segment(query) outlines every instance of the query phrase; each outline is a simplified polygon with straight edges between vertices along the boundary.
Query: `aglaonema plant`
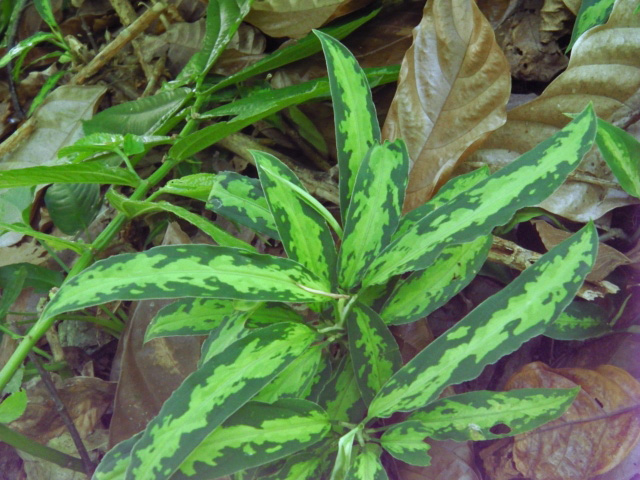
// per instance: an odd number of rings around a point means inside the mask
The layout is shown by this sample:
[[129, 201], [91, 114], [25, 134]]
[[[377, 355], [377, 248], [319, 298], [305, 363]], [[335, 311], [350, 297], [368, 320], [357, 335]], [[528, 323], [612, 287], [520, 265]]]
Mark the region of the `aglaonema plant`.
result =
[[[318, 32], [326, 58], [335, 115], [340, 181], [340, 222], [307, 191], [293, 172], [273, 156], [254, 151], [258, 181], [230, 173], [217, 176], [209, 201], [214, 210], [281, 240], [288, 259], [254, 252], [251, 248], [203, 245], [162, 246], [139, 253], [118, 255], [99, 261], [66, 281], [48, 303], [35, 328], [49, 325], [58, 314], [117, 300], [181, 298], [161, 311], [147, 331], [147, 339], [171, 335], [207, 335], [198, 369], [174, 392], [144, 431], [109, 450], [93, 476], [97, 479], [149, 479], [214, 478], [233, 474], [240, 478], [305, 479], [387, 479], [380, 457], [385, 452], [414, 465], [429, 465], [427, 438], [461, 440], [493, 439], [525, 432], [558, 417], [567, 409], [578, 391], [533, 389], [498, 392], [481, 391], [439, 398], [444, 388], [476, 377], [484, 368], [544, 331], [571, 302], [594, 262], [598, 241], [591, 223], [546, 254], [508, 286], [482, 304], [404, 365], [389, 326], [414, 321], [441, 305], [473, 279], [487, 256], [492, 228], [507, 223], [518, 209], [538, 204], [560, 186], [594, 143], [597, 124], [593, 108], [587, 107], [562, 130], [492, 176], [483, 169], [450, 181], [428, 204], [401, 216], [410, 162], [402, 139], [382, 142], [366, 76], [348, 50], [331, 37]], [[402, 423], [382, 422], [397, 412], [410, 413]], [[12, 375], [10, 367], [0, 372], [0, 385]], [[508, 434], [492, 433], [495, 425], [507, 425]], [[197, 148], [192, 140], [184, 148]], [[301, 316], [301, 303], [309, 307]]]

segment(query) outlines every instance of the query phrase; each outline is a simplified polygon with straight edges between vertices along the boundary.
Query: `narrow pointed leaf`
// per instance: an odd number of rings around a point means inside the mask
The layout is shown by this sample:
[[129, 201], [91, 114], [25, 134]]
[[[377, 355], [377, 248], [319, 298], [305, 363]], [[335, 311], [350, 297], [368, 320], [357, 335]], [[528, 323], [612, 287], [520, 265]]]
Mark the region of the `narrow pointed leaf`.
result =
[[463, 193], [414, 224], [400, 237], [390, 244], [370, 266], [363, 282], [364, 287], [384, 282], [391, 276], [409, 270], [418, 270], [429, 266], [446, 245], [471, 241], [480, 236], [489, 234], [492, 228], [505, 223], [521, 208], [539, 203], [561, 185], [568, 174], [576, 168], [582, 158], [590, 149], [594, 142], [596, 131], [596, 119], [592, 106], [588, 107], [563, 129], [515, 161]]
[[304, 201], [292, 190], [288, 184], [292, 184], [304, 191], [304, 188], [294, 173], [274, 156], [260, 152], [254, 151], [253, 155], [257, 165], [261, 183], [278, 230], [279, 236], [288, 257], [298, 262], [329, 283], [332, 279], [336, 257], [335, 248], [332, 235], [323, 217], [313, 208]]
[[358, 448], [357, 453], [353, 459], [352, 466], [347, 475], [345, 480], [387, 480], [388, 476], [380, 460], [382, 449], [377, 444], [367, 443], [364, 447]]
[[56, 40], [56, 36], [50, 33], [39, 32], [19, 42], [0, 58], [0, 68], [6, 67], [12, 59], [16, 58], [23, 54], [25, 54], [35, 46], [42, 42], [49, 41], [53, 42]]
[[130, 171], [125, 169], [106, 166], [102, 163], [92, 162], [87, 163], [63, 165], [33, 167], [29, 168], [0, 171], [0, 188], [40, 185], [50, 183], [77, 183], [123, 185], [135, 187], [140, 183], [140, 179]]
[[480, 237], [470, 242], [451, 246], [444, 249], [432, 264], [424, 270], [412, 273], [408, 278], [399, 280], [379, 315], [385, 323], [397, 325], [413, 322], [428, 315], [441, 306], [468, 285], [477, 274], [485, 261], [492, 243], [492, 239], [489, 235]]
[[207, 208], [231, 220], [277, 240], [279, 239], [277, 228], [259, 180], [244, 176], [234, 172], [221, 172], [216, 176], [207, 201]]
[[380, 440], [383, 448], [390, 454], [397, 459], [409, 464], [419, 466], [429, 466], [431, 462], [431, 458], [428, 453], [430, 445], [424, 441], [426, 436], [419, 422], [411, 422], [407, 421], [400, 424], [403, 428], [392, 428], [386, 431]]
[[373, 146], [363, 160], [357, 174], [345, 220], [345, 228], [339, 257], [338, 276], [340, 286], [348, 291], [358, 283], [364, 270], [389, 242], [397, 227], [401, 213], [407, 179], [409, 160], [404, 142], [398, 140]]
[[317, 480], [323, 477], [327, 464], [327, 456], [315, 451], [306, 451], [292, 456], [288, 458], [284, 466], [281, 470], [265, 479], [266, 480]]
[[622, 187], [626, 192], [640, 199], [640, 142], [634, 137], [623, 130], [598, 118], [598, 130], [596, 140], [598, 147], [604, 158]]
[[322, 356], [316, 372], [314, 376], [309, 383], [308, 388], [308, 392], [304, 398], [312, 401], [317, 402], [326, 386], [328, 385], [332, 377], [333, 369], [330, 356], [325, 350]]
[[168, 181], [164, 186], [159, 189], [160, 193], [167, 194], [178, 195], [199, 200], [203, 202], [207, 202], [210, 193], [217, 178], [217, 174], [205, 173], [197, 173]]
[[424, 406], [435, 399], [446, 386], [474, 378], [481, 373], [483, 368], [516, 349], [527, 340], [542, 333], [572, 300], [594, 263], [598, 244], [597, 234], [594, 227], [590, 224], [540, 258], [536, 264], [526, 270], [515, 280], [501, 291], [480, 305], [448, 331], [430, 344], [392, 377], [385, 385], [370, 405], [369, 417], [387, 417], [396, 411], [410, 411]]
[[341, 480], [346, 478], [347, 473], [350, 469], [352, 460], [351, 460], [355, 436], [359, 432], [359, 428], [357, 427], [351, 430], [340, 438], [338, 442], [338, 451], [331, 475], [330, 480]]
[[550, 338], [567, 341], [576, 340], [584, 340], [601, 336], [612, 332], [613, 330], [607, 321], [608, 319], [606, 313], [594, 303], [574, 301], [563, 311], [559, 317], [546, 328], [544, 335]]
[[249, 334], [251, 331], [245, 328], [245, 324], [251, 312], [246, 310], [237, 310], [224, 317], [218, 326], [211, 331], [201, 348], [201, 357], [197, 366], [202, 366], [211, 358], [221, 353], [232, 344]]
[[580, 4], [580, 8], [576, 17], [570, 41], [566, 49], [567, 53], [571, 49], [580, 36], [589, 29], [602, 24], [606, 23], [613, 8], [615, 0], [583, 0]]
[[144, 434], [132, 451], [126, 479], [144, 480], [149, 479], [159, 480], [169, 478], [192, 452], [207, 438], [209, 434], [267, 384], [313, 342], [316, 336], [315, 332], [300, 324], [278, 324], [257, 331], [236, 342], [234, 346], [213, 357], [187, 378], [164, 404], [159, 414], [148, 425]]
[[310, 302], [325, 301], [327, 297], [309, 292], [300, 286], [321, 291], [329, 291], [329, 285], [298, 264], [290, 260], [266, 255], [255, 254], [232, 248], [203, 245], [159, 246], [141, 253], [115, 255], [104, 260], [99, 261], [64, 284], [50, 302], [41, 317], [41, 321], [58, 314], [115, 300], [137, 300], [159, 298], [203, 297], [228, 298], [256, 301]]
[[353, 55], [341, 43], [324, 33], [316, 31], [316, 35], [320, 39], [326, 60], [333, 104], [334, 112], [340, 183], [340, 206], [342, 214], [346, 212], [360, 164], [371, 147], [380, 141], [380, 129], [367, 78]]
[[402, 363], [398, 346], [393, 336], [378, 314], [365, 305], [357, 304], [351, 309], [346, 322], [350, 352], [358, 386], [364, 401], [369, 404], [380, 389], [386, 382], [398, 369]]
[[350, 356], [345, 356], [337, 368], [333, 377], [322, 391], [318, 403], [325, 408], [327, 412], [334, 421], [341, 422], [358, 423], [364, 418], [364, 414], [366, 410], [366, 406], [362, 399], [357, 383], [351, 358]]
[[120, 480], [123, 478], [131, 460], [130, 454], [134, 446], [140, 439], [144, 432], [139, 432], [128, 439], [121, 442], [116, 445], [107, 452], [96, 469], [91, 480]]
[[477, 391], [446, 397], [432, 403], [424, 409], [410, 415], [406, 422], [394, 425], [385, 434], [400, 436], [406, 428], [415, 429], [422, 432], [423, 436], [441, 440], [451, 440], [459, 442], [496, 439], [519, 434], [535, 429], [562, 415], [572, 403], [580, 388], [572, 389], [523, 389], [504, 392]]

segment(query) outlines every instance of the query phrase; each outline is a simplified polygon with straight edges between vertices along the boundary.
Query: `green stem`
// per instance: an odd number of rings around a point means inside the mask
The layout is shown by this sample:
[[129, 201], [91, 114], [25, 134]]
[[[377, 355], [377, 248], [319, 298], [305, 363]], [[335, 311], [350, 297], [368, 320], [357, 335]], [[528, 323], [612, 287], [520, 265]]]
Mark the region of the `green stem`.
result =
[[0, 441], [4, 442], [18, 449], [34, 456], [56, 464], [65, 468], [80, 472], [84, 472], [84, 468], [80, 459], [66, 454], [59, 451], [38, 443], [21, 434], [10, 429], [4, 425], [0, 423]]

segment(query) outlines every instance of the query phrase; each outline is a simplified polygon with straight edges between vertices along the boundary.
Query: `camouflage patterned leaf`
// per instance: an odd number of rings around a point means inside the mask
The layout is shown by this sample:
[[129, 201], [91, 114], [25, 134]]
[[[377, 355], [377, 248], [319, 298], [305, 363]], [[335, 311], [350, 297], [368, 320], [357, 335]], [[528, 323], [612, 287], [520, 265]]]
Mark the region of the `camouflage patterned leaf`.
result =
[[216, 478], [241, 470], [265, 464], [295, 453], [316, 443], [328, 434], [331, 425], [329, 417], [320, 407], [309, 401], [297, 399], [285, 399], [272, 404], [254, 402], [248, 403], [208, 436], [184, 462], [172, 479], [202, 478]]
[[261, 183], [278, 230], [279, 236], [288, 257], [298, 262], [327, 282], [333, 283], [334, 269], [336, 254], [332, 235], [322, 215], [306, 202], [292, 189], [291, 184], [307, 193], [302, 184], [293, 172], [274, 156], [262, 152], [252, 151], [257, 166]]
[[364, 418], [364, 414], [366, 410], [366, 406], [363, 401], [357, 383], [351, 358], [349, 355], [342, 359], [333, 377], [322, 391], [318, 403], [325, 408], [331, 419], [336, 422], [341, 422], [358, 423]]
[[217, 179], [218, 175], [209, 173], [197, 173], [170, 180], [153, 195], [167, 194], [178, 195], [199, 200], [203, 202], [207, 202], [212, 188]]
[[394, 425], [384, 433], [398, 437], [407, 429], [413, 435], [422, 432], [423, 438], [428, 437], [438, 440], [451, 440], [459, 442], [497, 439], [522, 433], [536, 428], [561, 416], [572, 403], [580, 389], [523, 389], [506, 392], [475, 391], [443, 398], [432, 403], [424, 409], [414, 413], [404, 422]]
[[121, 480], [124, 476], [131, 460], [130, 454], [134, 446], [140, 439], [144, 432], [139, 432], [128, 439], [119, 443], [109, 450], [102, 459], [100, 463], [92, 476], [92, 480]]
[[234, 346], [211, 358], [185, 380], [164, 404], [159, 414], [148, 425], [143, 436], [136, 444], [131, 454], [131, 462], [127, 470], [126, 480], [166, 479], [170, 477], [190, 454], [225, 420], [236, 411], [306, 349], [316, 338], [315, 332], [301, 324], [277, 324], [257, 331], [236, 342]]
[[411, 422], [407, 421], [397, 425], [402, 425], [402, 428], [392, 428], [386, 431], [381, 438], [381, 444], [383, 448], [395, 458], [409, 464], [419, 466], [429, 466], [431, 462], [431, 458], [428, 453], [430, 445], [424, 441], [426, 436], [419, 422]]
[[340, 208], [343, 215], [346, 213], [358, 170], [369, 149], [380, 141], [380, 129], [367, 78], [353, 55], [340, 42], [321, 32], [315, 32], [322, 44], [327, 66], [334, 112], [339, 171]]
[[386, 472], [380, 460], [382, 450], [378, 444], [368, 443], [362, 447], [357, 449], [357, 453], [353, 460], [351, 468], [346, 476], [346, 480], [389, 480]]
[[606, 23], [613, 8], [615, 0], [582, 0], [580, 4], [580, 9], [577, 15], [569, 44], [566, 49], [567, 53], [570, 50], [581, 35], [592, 27]]
[[464, 243], [489, 233], [493, 227], [506, 223], [518, 209], [539, 203], [561, 185], [566, 176], [576, 167], [586, 152], [590, 150], [596, 135], [596, 120], [593, 109], [590, 105], [563, 129], [501, 170], [462, 193], [409, 228], [406, 233], [390, 244], [371, 265], [362, 284], [367, 286], [385, 282], [391, 276], [409, 270], [419, 270], [430, 265], [447, 244]]
[[370, 405], [369, 417], [387, 417], [397, 411], [410, 411], [424, 406], [435, 399], [446, 386], [474, 378], [479, 375], [484, 367], [516, 349], [525, 341], [544, 332], [545, 328], [562, 312], [574, 297], [594, 263], [598, 244], [597, 234], [594, 227], [590, 224], [540, 258], [536, 264], [526, 270], [514, 281], [498, 293], [480, 305], [448, 331], [430, 344], [393, 376], [385, 385]]
[[314, 376], [308, 384], [309, 392], [304, 398], [315, 402], [319, 401], [320, 396], [327, 385], [332, 378], [333, 368], [330, 356], [325, 350], [322, 356], [320, 363]]
[[246, 310], [236, 310], [223, 318], [219, 325], [211, 331], [201, 348], [201, 357], [198, 363], [199, 368], [212, 357], [221, 353], [229, 346], [247, 335], [250, 331], [245, 328], [245, 324], [251, 313], [252, 309]]
[[403, 203], [407, 179], [409, 158], [403, 141], [399, 140], [392, 143], [386, 142], [381, 145], [374, 145], [362, 161], [356, 177], [350, 202], [346, 213], [343, 239], [338, 262], [338, 279], [341, 287], [348, 290], [358, 283], [364, 270], [378, 254], [389, 242], [397, 227]]
[[306, 291], [301, 286], [321, 291], [328, 291], [329, 285], [298, 264], [290, 260], [271, 256], [251, 253], [237, 249], [204, 245], [158, 246], [142, 253], [116, 255], [97, 262], [64, 284], [48, 304], [39, 321], [41, 323], [58, 314], [115, 300], [135, 300], [159, 298], [201, 297], [231, 298], [258, 301], [312, 302], [325, 301], [327, 297]]
[[266, 480], [317, 480], [324, 477], [322, 475], [327, 463], [327, 456], [315, 451], [309, 452], [306, 451], [287, 458], [285, 465], [280, 471], [270, 476]]
[[584, 340], [601, 336], [613, 331], [612, 327], [607, 323], [607, 315], [600, 307], [593, 303], [574, 301], [561, 313], [559, 317], [546, 328], [544, 335], [550, 338], [567, 341], [574, 340]]
[[221, 172], [216, 177], [207, 202], [207, 207], [217, 213], [224, 216], [233, 221], [248, 227], [259, 233], [262, 233], [277, 240], [279, 239], [277, 228], [260, 183], [258, 179], [253, 179], [234, 172]]
[[640, 142], [633, 136], [623, 130], [598, 118], [598, 129], [596, 141], [600, 151], [623, 189], [631, 195], [640, 198], [640, 168], [638, 160], [640, 157]]
[[412, 322], [426, 316], [444, 304], [471, 282], [479, 271], [487, 257], [493, 239], [489, 235], [479, 237], [471, 242], [456, 245], [445, 248], [436, 259], [434, 263], [424, 270], [415, 272], [405, 279], [400, 279], [385, 304], [380, 314], [385, 323], [397, 325]]
[[378, 314], [365, 305], [355, 304], [349, 313], [346, 322], [349, 344], [349, 349], [353, 364], [357, 383], [364, 401], [368, 405], [376, 394], [385, 383], [398, 369], [402, 363], [398, 346], [393, 336]]

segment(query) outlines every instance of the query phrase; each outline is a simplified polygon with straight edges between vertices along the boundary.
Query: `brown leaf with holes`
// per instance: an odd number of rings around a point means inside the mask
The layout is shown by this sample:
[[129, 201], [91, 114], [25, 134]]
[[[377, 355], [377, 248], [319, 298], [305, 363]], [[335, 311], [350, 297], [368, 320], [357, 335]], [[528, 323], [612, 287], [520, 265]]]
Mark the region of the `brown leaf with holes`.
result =
[[506, 383], [505, 390], [528, 388], [572, 388], [577, 385], [582, 388], [573, 404], [562, 417], [532, 432], [516, 436], [511, 453], [515, 467], [523, 476], [535, 480], [584, 480], [612, 469], [622, 461], [640, 440], [640, 419], [637, 408], [640, 398], [640, 383], [623, 369], [610, 365], [603, 365], [593, 370], [578, 368], [566, 368], [554, 369], [540, 362], [534, 362], [525, 366]]
[[413, 31], [414, 40], [403, 61], [396, 93], [384, 125], [382, 136], [387, 139], [403, 138], [407, 144], [411, 160], [411, 168], [404, 210], [410, 210], [426, 202], [441, 185], [448, 180], [454, 167], [492, 131], [505, 122], [505, 107], [510, 93], [510, 74], [507, 62], [495, 39], [493, 29], [472, 0], [436, 0], [426, 3], [421, 23]]

